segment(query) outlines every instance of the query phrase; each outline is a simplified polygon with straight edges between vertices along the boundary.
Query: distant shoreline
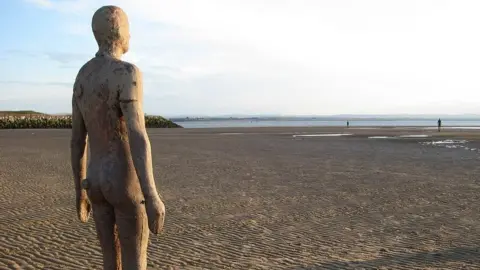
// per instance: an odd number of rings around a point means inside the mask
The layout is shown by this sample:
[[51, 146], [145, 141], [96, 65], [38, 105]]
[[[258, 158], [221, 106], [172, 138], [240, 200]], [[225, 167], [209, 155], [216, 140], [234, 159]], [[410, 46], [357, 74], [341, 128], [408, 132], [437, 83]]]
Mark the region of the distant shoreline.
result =
[[432, 121], [436, 122], [439, 118], [445, 121], [479, 121], [480, 124], [480, 117], [435, 117], [437, 118], [429, 117], [362, 117], [354, 117], [350, 118], [342, 117], [248, 117], [244, 118], [238, 117], [208, 117], [204, 118], [200, 117], [196, 118], [184, 117], [186, 118], [179, 118], [173, 117], [168, 119], [175, 122], [191, 122], [224, 121], [346, 121], [354, 122], [357, 121], [424, 121]]
[[[199, 119], [182, 121], [176, 118], [173, 122], [180, 124], [185, 128], [219, 128], [262, 127], [342, 127], [347, 128], [347, 120], [343, 120], [333, 119], [329, 120], [317, 119], [261, 119], [212, 119]], [[400, 127], [420, 127], [437, 128], [437, 119], [410, 119], [406, 120], [398, 119], [360, 119], [358, 120], [349, 120], [349, 128], [362, 128], [375, 127], [379, 128]], [[470, 129], [475, 129], [480, 126], [480, 120], [463, 119], [459, 120], [453, 120], [447, 119], [442, 121], [442, 127], [464, 127]]]

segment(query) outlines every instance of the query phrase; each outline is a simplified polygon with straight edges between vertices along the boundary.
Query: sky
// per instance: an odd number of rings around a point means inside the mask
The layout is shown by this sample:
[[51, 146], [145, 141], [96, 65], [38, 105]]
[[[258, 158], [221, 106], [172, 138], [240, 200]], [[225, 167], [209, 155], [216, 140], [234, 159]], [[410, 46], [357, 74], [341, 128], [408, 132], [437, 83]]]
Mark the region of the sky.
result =
[[121, 7], [129, 17], [131, 32], [130, 50], [122, 59], [136, 64], [142, 71], [144, 79], [144, 109], [146, 113], [167, 116], [208, 116], [239, 114], [314, 115], [355, 114], [480, 114], [480, 0], [261, 0], [110, 0], [0, 0], [1, 17], [0, 68], [0, 110], [31, 109], [48, 113], [71, 113], [71, 98], [73, 82], [80, 67], [94, 56], [97, 46], [91, 31], [91, 19], [94, 12], [103, 5], [112, 4]]

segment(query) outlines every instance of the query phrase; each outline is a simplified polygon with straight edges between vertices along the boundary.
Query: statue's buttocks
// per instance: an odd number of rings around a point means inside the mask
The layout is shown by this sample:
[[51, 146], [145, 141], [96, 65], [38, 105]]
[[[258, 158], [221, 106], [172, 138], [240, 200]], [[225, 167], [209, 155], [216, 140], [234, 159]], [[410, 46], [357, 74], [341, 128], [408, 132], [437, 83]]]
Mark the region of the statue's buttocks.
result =
[[[130, 37], [127, 17], [119, 7], [107, 6], [99, 9], [93, 17], [92, 28], [99, 47], [96, 56], [84, 65], [80, 70], [75, 81], [72, 99], [72, 138], [71, 142], [72, 162], [77, 198], [77, 208], [80, 221], [87, 222], [90, 211], [90, 201], [100, 243], [104, 256], [104, 269], [146, 269], [146, 252], [149, 230], [156, 234], [163, 228], [165, 209], [156, 189], [153, 176], [150, 144], [145, 128], [143, 108], [143, 79], [139, 68], [132, 64], [119, 59], [127, 51]], [[87, 170], [85, 150], [87, 133], [90, 151]], [[80, 184], [85, 177], [87, 182]]]

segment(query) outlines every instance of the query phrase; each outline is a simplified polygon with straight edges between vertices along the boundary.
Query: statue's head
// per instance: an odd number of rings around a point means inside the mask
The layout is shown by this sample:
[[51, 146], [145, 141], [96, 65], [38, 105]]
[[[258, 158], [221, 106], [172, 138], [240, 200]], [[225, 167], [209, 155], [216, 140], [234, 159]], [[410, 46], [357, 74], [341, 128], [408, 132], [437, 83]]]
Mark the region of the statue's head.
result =
[[122, 54], [128, 52], [130, 36], [128, 18], [125, 12], [121, 8], [114, 6], [103, 6], [94, 13], [92, 20], [92, 30], [99, 47], [111, 49], [118, 51], [119, 49]]

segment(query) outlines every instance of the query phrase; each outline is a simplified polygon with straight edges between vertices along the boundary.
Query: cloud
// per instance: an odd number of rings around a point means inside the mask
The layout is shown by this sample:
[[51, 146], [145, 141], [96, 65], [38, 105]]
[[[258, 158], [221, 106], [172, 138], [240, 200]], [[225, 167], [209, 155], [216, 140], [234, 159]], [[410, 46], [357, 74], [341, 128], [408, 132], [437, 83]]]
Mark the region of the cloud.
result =
[[90, 25], [86, 23], [72, 22], [68, 22], [61, 26], [64, 32], [70, 35], [74, 35], [77, 36], [90, 38], [94, 35], [92, 35], [91, 25]]
[[[357, 1], [289, 0], [242, 1], [207, 0], [203, 1], [185, 0], [119, 0], [115, 1], [71, 0], [25, 0], [31, 4], [66, 16], [64, 29], [72, 35], [93, 39], [90, 30], [90, 21], [94, 11], [102, 5], [113, 4], [122, 7], [129, 15], [132, 33], [131, 50], [124, 58], [138, 65], [144, 72], [146, 95], [159, 99], [169, 96], [174, 104], [169, 110], [176, 111], [210, 110], [225, 113], [261, 110], [308, 114], [370, 112], [427, 112], [435, 110], [462, 111], [462, 107], [446, 106], [452, 100], [460, 105], [464, 101], [480, 99], [479, 82], [475, 79], [480, 70], [477, 64], [480, 60], [480, 37], [472, 34], [480, 23], [480, 3], [475, 1], [419, 0], [392, 1], [374, 0]], [[62, 52], [46, 52], [43, 56], [64, 66], [74, 65], [91, 57], [74, 50]], [[428, 101], [439, 106], [423, 106]]]
[[61, 82], [24, 81], [2, 81], [0, 84], [1, 88], [7, 90], [1, 92], [0, 99], [4, 103], [10, 102], [9, 107], [17, 107], [19, 106], [27, 109], [23, 103], [36, 101], [39, 105], [43, 105], [46, 103], [50, 103], [54, 106], [47, 107], [49, 112], [53, 112], [59, 108], [59, 106], [71, 106], [70, 99], [71, 99], [73, 83]]
[[[129, 15], [132, 27], [132, 50], [141, 57], [148, 57], [152, 63], [151, 57], [162, 57], [161, 61], [190, 62], [197, 62], [203, 66], [212, 60], [216, 60], [216, 66], [222, 69], [224, 64], [229, 63], [218, 63], [225, 55], [239, 54], [240, 50], [244, 51], [241, 58], [248, 57], [253, 58], [250, 52], [255, 56], [264, 55], [266, 59], [272, 51], [286, 46], [285, 41], [291, 42], [296, 39], [288, 36], [290, 31], [284, 34], [280, 33], [273, 33], [274, 28], [289, 30], [288, 25], [297, 20], [298, 16], [289, 22], [282, 22], [281, 17], [289, 17], [293, 14], [284, 13], [288, 10], [277, 9], [275, 13], [260, 11], [261, 6], [252, 2], [229, 1], [229, 5], [222, 1], [205, 1], [201, 3], [193, 1], [157, 1], [141, 0], [137, 2], [119, 0], [110, 3], [123, 7]], [[73, 12], [82, 14], [82, 20], [88, 25], [94, 11], [103, 4], [109, 4], [110, 2], [81, 0], [73, 1], [52, 1], [48, 5], [51, 9], [65, 13]], [[87, 29], [77, 24], [72, 32], [76, 34], [78, 28]], [[288, 49], [280, 53], [283, 55], [291, 50]], [[264, 45], [275, 43], [274, 47]]]
[[41, 59], [49, 60], [64, 65], [76, 64], [83, 63], [87, 61], [92, 58], [93, 54], [74, 52], [45, 51], [31, 51], [25, 50], [11, 49], [5, 51], [5, 55], [12, 56], [16, 58], [21, 57], [25, 57]]
[[81, 53], [61, 52], [43, 52], [42, 54], [47, 57], [51, 60], [55, 61], [61, 64], [65, 64], [78, 63], [85, 62], [91, 59], [92, 58], [92, 54]]
[[10, 56], [19, 57], [25, 56], [28, 57], [39, 57], [40, 55], [40, 53], [32, 51], [23, 50], [15, 49], [9, 49], [4, 51], [4, 55], [8, 57]]
[[26, 2], [34, 4], [38, 6], [46, 8], [50, 8], [54, 6], [54, 3], [52, 1], [48, 0], [25, 0]]
[[96, 1], [90, 0], [23, 0], [28, 3], [33, 4], [41, 8], [54, 10], [66, 13], [79, 13], [83, 12], [95, 4]]
[[33, 97], [26, 96], [28, 97], [19, 97], [7, 99], [0, 98], [0, 106], [4, 111], [17, 110], [32, 110], [45, 113], [49, 113], [53, 114], [58, 113], [69, 113], [72, 111], [71, 107], [71, 103], [67, 102], [63, 102], [66, 98], [62, 96], [46, 98], [33, 96]]
[[0, 84], [11, 84], [30, 85], [41, 85], [58, 86], [69, 87], [73, 87], [73, 83], [69, 82], [50, 82], [32, 81], [18, 81], [12, 80], [8, 81], [7, 80], [3, 81], [0, 81]]

